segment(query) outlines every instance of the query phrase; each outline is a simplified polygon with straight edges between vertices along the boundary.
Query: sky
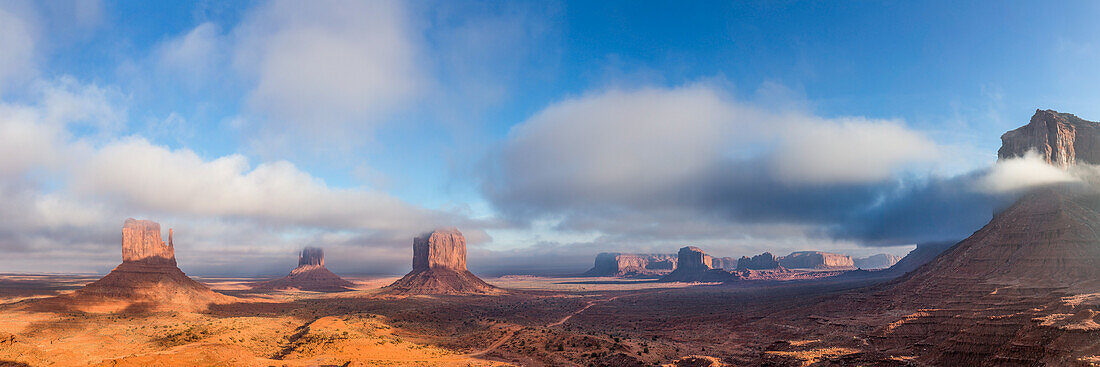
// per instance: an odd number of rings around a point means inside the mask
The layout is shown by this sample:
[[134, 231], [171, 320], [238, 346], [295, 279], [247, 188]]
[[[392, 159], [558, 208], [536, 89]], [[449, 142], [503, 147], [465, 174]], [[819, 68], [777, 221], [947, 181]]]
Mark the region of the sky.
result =
[[0, 0], [0, 219], [0, 272], [105, 273], [119, 263], [120, 226], [127, 217], [150, 219], [175, 229], [178, 263], [189, 274], [268, 275], [288, 272], [302, 246], [325, 247], [332, 270], [349, 274], [400, 274], [411, 268], [411, 237], [434, 228], [456, 226], [467, 236], [471, 270], [484, 274], [584, 272], [599, 252], [671, 252], [692, 244], [717, 257], [818, 250], [865, 256], [877, 253], [905, 254], [918, 243], [964, 239], [1028, 186], [1077, 179], [1028, 157], [997, 162], [1000, 134], [1025, 124], [1036, 109], [1052, 109], [1100, 120], [1096, 86], [1100, 84], [1100, 5], [1094, 2], [828, 2], [806, 1], [730, 2], [585, 1], [545, 2], [392, 1], [230, 2], [62, 1], [40, 2]]

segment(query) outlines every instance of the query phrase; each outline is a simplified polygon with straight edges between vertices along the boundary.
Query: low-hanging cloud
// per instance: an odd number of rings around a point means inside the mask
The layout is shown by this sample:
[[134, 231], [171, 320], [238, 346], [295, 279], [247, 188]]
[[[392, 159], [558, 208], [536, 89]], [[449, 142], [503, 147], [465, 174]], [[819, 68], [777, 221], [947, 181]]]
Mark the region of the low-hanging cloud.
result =
[[999, 160], [990, 170], [975, 183], [978, 190], [993, 193], [1004, 193], [1015, 192], [1037, 186], [1060, 183], [1081, 181], [1078, 175], [1084, 173], [1069, 171], [1050, 165], [1035, 151], [1031, 151], [1020, 157]]
[[963, 238], [989, 220], [990, 214], [1012, 199], [1012, 192], [982, 189], [988, 183], [1005, 181], [1001, 167], [946, 178], [933, 172], [947, 150], [902, 121], [850, 117], [826, 118], [795, 111], [771, 111], [735, 98], [714, 85], [700, 83], [671, 88], [610, 89], [554, 103], [513, 128], [498, 153], [491, 158], [491, 169], [482, 190], [506, 218], [518, 223], [548, 219], [556, 221], [556, 230], [600, 234], [601, 240], [593, 246], [616, 247], [619, 242], [642, 248], [667, 247], [671, 244], [708, 243], [721, 249], [814, 248], [827, 250], [836, 246], [893, 246]]

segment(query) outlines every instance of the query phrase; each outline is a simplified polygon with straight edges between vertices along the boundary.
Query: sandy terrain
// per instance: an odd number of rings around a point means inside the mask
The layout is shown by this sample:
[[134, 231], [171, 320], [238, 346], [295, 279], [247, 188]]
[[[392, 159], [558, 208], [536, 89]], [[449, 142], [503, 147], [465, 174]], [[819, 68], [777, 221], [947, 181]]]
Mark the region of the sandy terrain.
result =
[[[829, 365], [871, 352], [858, 338], [860, 326], [878, 318], [903, 318], [907, 315], [863, 315], [864, 321], [813, 316], [814, 310], [806, 307], [876, 283], [867, 279], [823, 281], [749, 282], [734, 285], [674, 284], [607, 278], [566, 278], [508, 277], [486, 279], [489, 283], [508, 290], [505, 294], [480, 296], [386, 296], [378, 288], [397, 277], [363, 278], [348, 277], [359, 286], [356, 291], [329, 293], [291, 291], [254, 293], [245, 287], [253, 278], [198, 278], [219, 292], [236, 297], [241, 301], [213, 306], [204, 312], [62, 313], [20, 311], [18, 306], [36, 298], [70, 291], [95, 277], [0, 275], [0, 365], [63, 365], [144, 366], [196, 365], [225, 366], [483, 366], [506, 365], [557, 366], [626, 366], [661, 365], [684, 366], [740, 365], [812, 366]], [[1070, 327], [1092, 327], [1077, 315], [1067, 314], [1040, 321]], [[1095, 303], [1094, 297], [1066, 298], [1065, 304]], [[901, 366], [910, 364], [907, 355], [886, 356]], [[824, 329], [822, 322], [838, 325]]]

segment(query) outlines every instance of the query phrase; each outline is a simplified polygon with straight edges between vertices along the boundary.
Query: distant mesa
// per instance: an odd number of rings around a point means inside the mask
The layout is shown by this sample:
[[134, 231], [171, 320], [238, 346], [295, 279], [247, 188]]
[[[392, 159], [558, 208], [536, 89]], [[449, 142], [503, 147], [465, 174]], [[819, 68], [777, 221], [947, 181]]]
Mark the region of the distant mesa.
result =
[[413, 269], [405, 276], [384, 288], [385, 293], [401, 295], [452, 295], [475, 294], [495, 294], [503, 291], [485, 282], [467, 270], [466, 263], [466, 242], [461, 232], [454, 228], [434, 230], [413, 239]]
[[877, 254], [864, 258], [853, 259], [854, 266], [860, 269], [883, 269], [890, 268], [902, 259], [901, 257], [889, 254]]
[[307, 247], [300, 252], [298, 266], [290, 272], [290, 274], [282, 278], [259, 283], [252, 288], [258, 290], [294, 290], [328, 292], [348, 291], [355, 285], [351, 282], [343, 279], [326, 268], [323, 248]]
[[601, 253], [596, 256], [594, 266], [582, 275], [589, 276], [608, 276], [628, 278], [658, 278], [669, 273], [675, 269], [678, 257], [674, 254], [638, 254], [616, 253]]
[[1047, 163], [1062, 168], [1067, 168], [1079, 162], [1096, 165], [1100, 163], [1100, 123], [1084, 120], [1072, 114], [1062, 113], [1052, 110], [1037, 110], [1028, 124], [1005, 133], [1001, 137], [1002, 145], [998, 152], [998, 159], [1022, 157], [1030, 151], [1034, 151]]
[[711, 257], [711, 268], [715, 269], [732, 270], [736, 269], [738, 260], [731, 257]]
[[790, 254], [779, 259], [780, 266], [789, 269], [817, 269], [824, 270], [855, 269], [853, 258], [847, 255], [817, 251], [798, 251]]
[[46, 304], [95, 312], [102, 311], [135, 310], [162, 310], [199, 311], [214, 303], [231, 302], [234, 298], [214, 292], [204, 285], [190, 278], [177, 267], [171, 228], [169, 232], [169, 240], [166, 245], [161, 239], [161, 228], [157, 222], [132, 219], [125, 220], [122, 232], [122, 248], [123, 262], [104, 277], [72, 293], [45, 300]]
[[692, 246], [688, 246], [680, 249], [678, 252], [677, 268], [667, 275], [658, 280], [662, 282], [724, 282], [734, 279], [734, 275], [730, 272], [725, 270], [712, 268], [713, 262], [711, 256], [705, 254], [700, 248]]
[[781, 267], [779, 263], [779, 257], [768, 252], [763, 252], [765, 253], [751, 257], [744, 256], [738, 259], [737, 268], [739, 270], [744, 270], [749, 269], [754, 270], [777, 269]]

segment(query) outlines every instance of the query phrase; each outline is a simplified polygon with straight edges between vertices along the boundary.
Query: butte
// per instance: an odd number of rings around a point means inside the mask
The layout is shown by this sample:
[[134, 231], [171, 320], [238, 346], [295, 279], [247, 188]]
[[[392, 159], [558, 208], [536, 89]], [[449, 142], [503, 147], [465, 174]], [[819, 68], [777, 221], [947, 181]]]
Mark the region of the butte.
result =
[[384, 288], [384, 293], [400, 295], [445, 295], [490, 294], [502, 293], [501, 290], [485, 282], [466, 269], [466, 244], [463, 235], [455, 228], [434, 230], [413, 239], [413, 269], [405, 276]]
[[162, 241], [160, 224], [147, 220], [137, 220], [130, 218], [125, 221], [122, 232], [122, 248], [123, 262], [102, 278], [71, 293], [46, 300], [40, 305], [46, 307], [58, 307], [90, 312], [165, 310], [178, 311], [201, 311], [211, 304], [232, 302], [234, 298], [214, 292], [206, 286], [190, 278], [177, 267], [171, 228], [167, 245]]
[[323, 249], [311, 247], [306, 247], [299, 255], [298, 266], [285, 277], [260, 283], [252, 288], [258, 290], [283, 290], [294, 289], [306, 291], [335, 292], [350, 290], [355, 284], [343, 279], [326, 268]]

